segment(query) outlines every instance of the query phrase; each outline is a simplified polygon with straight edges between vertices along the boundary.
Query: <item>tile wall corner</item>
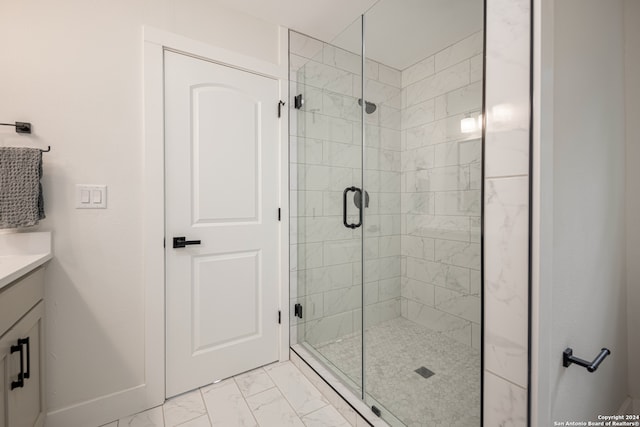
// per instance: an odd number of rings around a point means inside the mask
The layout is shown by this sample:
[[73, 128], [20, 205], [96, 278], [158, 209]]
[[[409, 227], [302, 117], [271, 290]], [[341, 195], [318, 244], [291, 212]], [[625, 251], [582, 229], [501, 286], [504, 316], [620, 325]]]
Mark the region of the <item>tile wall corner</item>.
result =
[[484, 425], [527, 426], [528, 365], [529, 277], [529, 174], [530, 114], [530, 73], [531, 0], [487, 0], [486, 80], [485, 93], [486, 109], [484, 199], [484, 276], [485, 280], [484, 343], [485, 377], [484, 388]]

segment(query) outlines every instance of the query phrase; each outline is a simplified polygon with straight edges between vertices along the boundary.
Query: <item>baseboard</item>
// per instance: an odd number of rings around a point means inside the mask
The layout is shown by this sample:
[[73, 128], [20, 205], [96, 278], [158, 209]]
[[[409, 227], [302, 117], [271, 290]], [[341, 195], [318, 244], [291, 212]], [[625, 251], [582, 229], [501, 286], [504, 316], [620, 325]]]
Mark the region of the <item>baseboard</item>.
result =
[[60, 409], [47, 413], [46, 427], [97, 427], [162, 404], [165, 398], [155, 393], [150, 393], [147, 385], [143, 384], [138, 386]]
[[618, 412], [619, 415], [640, 415], [640, 399], [636, 399], [629, 397], [627, 397], [622, 404]]
[[627, 397], [623, 402], [617, 412], [618, 415], [629, 414], [631, 409], [633, 409], [633, 400], [629, 397]]

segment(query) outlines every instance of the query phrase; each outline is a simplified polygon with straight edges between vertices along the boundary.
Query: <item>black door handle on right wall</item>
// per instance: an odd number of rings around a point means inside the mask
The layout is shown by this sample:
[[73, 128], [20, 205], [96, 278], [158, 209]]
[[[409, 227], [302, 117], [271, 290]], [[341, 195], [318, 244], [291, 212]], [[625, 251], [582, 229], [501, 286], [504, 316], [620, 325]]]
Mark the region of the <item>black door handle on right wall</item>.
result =
[[573, 356], [573, 350], [570, 348], [566, 348], [563, 353], [563, 367], [569, 367], [573, 363], [586, 368], [590, 372], [594, 372], [598, 367], [601, 363], [611, 352], [608, 348], [602, 348], [600, 352], [592, 362], [589, 362], [580, 358]]

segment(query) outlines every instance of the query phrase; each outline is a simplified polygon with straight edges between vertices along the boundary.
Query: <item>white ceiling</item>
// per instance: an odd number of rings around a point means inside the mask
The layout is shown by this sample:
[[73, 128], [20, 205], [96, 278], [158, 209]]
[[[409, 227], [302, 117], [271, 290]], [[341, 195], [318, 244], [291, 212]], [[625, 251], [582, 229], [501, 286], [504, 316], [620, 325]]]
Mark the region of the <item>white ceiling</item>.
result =
[[227, 7], [237, 10], [270, 22], [284, 26], [355, 52], [360, 53], [360, 22], [354, 23], [362, 13], [366, 11], [366, 53], [367, 57], [397, 69], [401, 70], [445, 48], [454, 42], [482, 29], [483, 23], [483, 0], [477, 0], [267, 0], [215, 0]]
[[228, 8], [239, 11], [275, 24], [284, 26], [325, 41], [331, 41], [360, 15], [378, 0], [213, 0]]
[[[365, 14], [365, 53], [367, 57], [397, 69], [402, 70], [462, 39], [482, 29], [483, 25], [483, 0], [381, 0]], [[332, 43], [349, 50], [359, 52], [360, 46], [361, 29], [353, 25], [335, 39]]]

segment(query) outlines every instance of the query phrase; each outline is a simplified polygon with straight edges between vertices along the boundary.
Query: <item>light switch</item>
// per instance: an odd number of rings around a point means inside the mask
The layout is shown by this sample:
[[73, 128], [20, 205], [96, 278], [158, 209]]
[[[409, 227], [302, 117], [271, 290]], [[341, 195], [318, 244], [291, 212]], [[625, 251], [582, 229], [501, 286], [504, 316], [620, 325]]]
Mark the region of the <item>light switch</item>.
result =
[[76, 209], [104, 209], [107, 207], [106, 202], [106, 185], [98, 185], [76, 184]]

